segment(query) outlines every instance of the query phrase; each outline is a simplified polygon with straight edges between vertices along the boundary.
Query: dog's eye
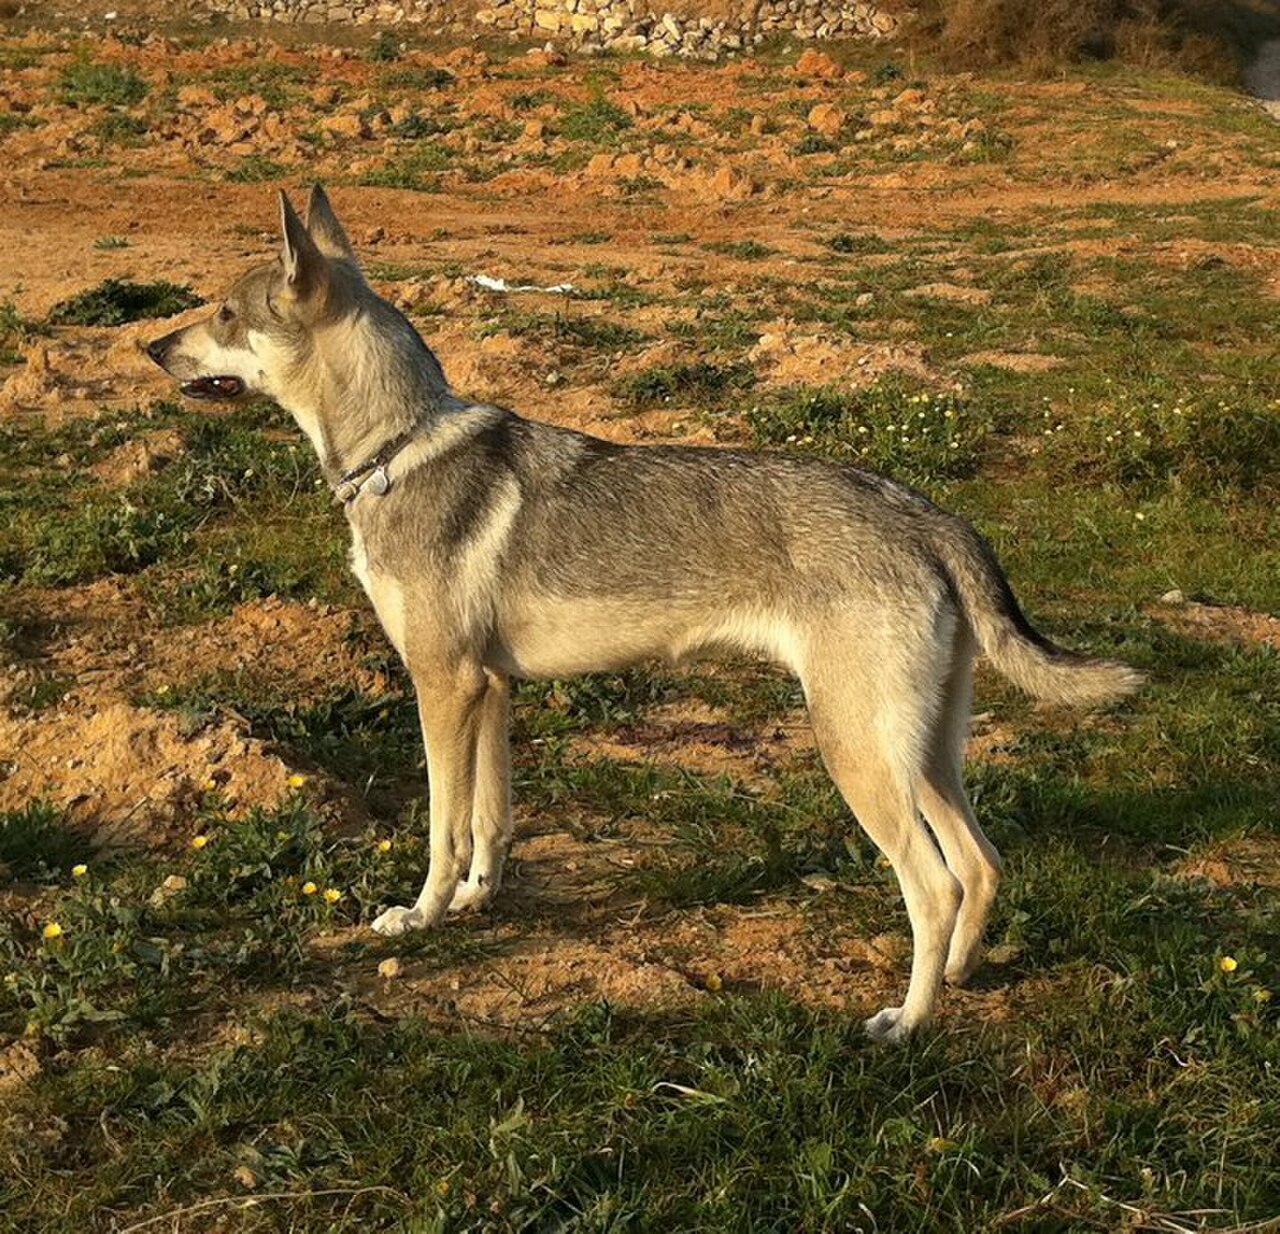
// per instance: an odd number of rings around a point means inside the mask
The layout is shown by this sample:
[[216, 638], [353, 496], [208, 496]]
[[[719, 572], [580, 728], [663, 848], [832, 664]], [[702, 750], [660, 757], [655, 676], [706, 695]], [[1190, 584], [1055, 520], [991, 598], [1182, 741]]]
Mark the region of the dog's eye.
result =
[[224, 304], [219, 310], [217, 314], [217, 320], [221, 323], [225, 324], [230, 322], [235, 316], [234, 312], [228, 305]]

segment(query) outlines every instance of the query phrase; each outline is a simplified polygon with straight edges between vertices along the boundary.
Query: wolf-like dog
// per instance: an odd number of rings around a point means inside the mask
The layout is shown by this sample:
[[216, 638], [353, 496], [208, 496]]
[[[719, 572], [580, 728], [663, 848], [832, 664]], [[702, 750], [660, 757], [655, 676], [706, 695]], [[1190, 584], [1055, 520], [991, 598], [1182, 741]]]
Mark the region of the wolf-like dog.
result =
[[497, 891], [510, 841], [509, 682], [516, 677], [555, 677], [719, 650], [752, 653], [785, 665], [799, 678], [825, 765], [854, 814], [897, 871], [913, 933], [913, 960], [905, 1000], [865, 1021], [872, 1038], [898, 1041], [931, 1019], [942, 979], [962, 983], [976, 966], [1001, 864], [965, 798], [961, 771], [976, 653], [1036, 699], [1095, 706], [1130, 693], [1141, 677], [1121, 663], [1079, 657], [1048, 642], [1026, 620], [990, 548], [971, 526], [900, 484], [848, 465], [789, 455], [669, 445], [623, 446], [467, 400], [451, 392], [438, 359], [406, 318], [371, 289], [323, 189], [312, 189], [304, 224], [281, 192], [282, 253], [240, 278], [210, 317], [154, 340], [146, 350], [192, 397], [229, 398], [254, 389], [289, 410], [313, 445], [352, 531], [351, 565], [413, 680], [429, 767], [430, 871], [414, 905], [388, 908], [372, 924], [384, 936], [437, 925], [448, 911], [480, 907]]

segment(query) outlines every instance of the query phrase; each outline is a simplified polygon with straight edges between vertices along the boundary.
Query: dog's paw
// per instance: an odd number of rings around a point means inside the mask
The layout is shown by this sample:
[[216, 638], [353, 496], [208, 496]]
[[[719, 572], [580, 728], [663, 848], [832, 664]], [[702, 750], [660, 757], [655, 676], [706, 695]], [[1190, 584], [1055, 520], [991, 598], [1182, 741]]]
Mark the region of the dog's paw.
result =
[[964, 986], [980, 966], [984, 957], [984, 952], [980, 943], [960, 953], [954, 952], [949, 956], [944, 975], [948, 985], [957, 988]]
[[914, 1027], [903, 1020], [903, 1007], [892, 1007], [884, 1009], [863, 1022], [865, 1030], [872, 1040], [885, 1043], [896, 1043], [904, 1041], [910, 1036]]
[[372, 928], [376, 933], [388, 937], [396, 937], [412, 930], [424, 928], [427, 924], [425, 918], [414, 909], [396, 906], [384, 911], [372, 924]]
[[480, 910], [488, 904], [492, 893], [492, 885], [484, 882], [474, 883], [464, 879], [458, 884], [448, 909], [448, 913], [461, 913]]

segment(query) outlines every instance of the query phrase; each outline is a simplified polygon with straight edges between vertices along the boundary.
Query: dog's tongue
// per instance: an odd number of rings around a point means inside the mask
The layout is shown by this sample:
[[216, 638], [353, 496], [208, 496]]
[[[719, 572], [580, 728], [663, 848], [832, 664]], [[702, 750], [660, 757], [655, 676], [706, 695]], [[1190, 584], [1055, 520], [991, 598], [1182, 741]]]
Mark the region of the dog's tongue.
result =
[[244, 384], [239, 378], [230, 376], [204, 377], [183, 383], [179, 387], [181, 393], [188, 397], [200, 399], [234, 399], [244, 392]]

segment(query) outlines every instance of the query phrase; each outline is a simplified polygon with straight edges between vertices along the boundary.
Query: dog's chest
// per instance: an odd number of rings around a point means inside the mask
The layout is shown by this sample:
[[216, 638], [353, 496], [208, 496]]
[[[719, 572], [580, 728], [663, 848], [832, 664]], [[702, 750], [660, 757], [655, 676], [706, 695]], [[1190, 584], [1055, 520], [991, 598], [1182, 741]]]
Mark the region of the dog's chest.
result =
[[385, 573], [371, 568], [363, 538], [358, 528], [352, 526], [352, 543], [349, 558], [351, 569], [368, 596], [387, 635], [403, 659], [405, 653], [405, 599], [403, 590], [396, 580]]

